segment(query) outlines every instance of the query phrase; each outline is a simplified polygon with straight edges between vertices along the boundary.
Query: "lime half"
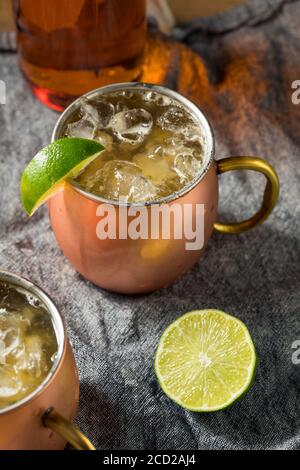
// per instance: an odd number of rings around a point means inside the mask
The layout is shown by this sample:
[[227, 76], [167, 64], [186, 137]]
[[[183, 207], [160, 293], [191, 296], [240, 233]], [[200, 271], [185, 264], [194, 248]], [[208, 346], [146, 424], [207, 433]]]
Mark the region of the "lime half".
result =
[[63, 138], [52, 143], [38, 152], [25, 169], [22, 176], [20, 189], [22, 205], [28, 214], [32, 215], [37, 209], [41, 205], [45, 202], [63, 187], [65, 180], [70, 177], [74, 177], [103, 151], [104, 147], [98, 141], [80, 138]]
[[252, 384], [255, 372], [256, 360], [255, 348], [247, 327], [238, 319], [221, 311], [208, 309], [189, 312], [179, 318], [166, 329], [160, 340], [155, 359], [155, 371], [159, 382], [166, 395], [185, 409], [201, 412], [207, 412], [219, 410], [227, 407], [248, 390]]

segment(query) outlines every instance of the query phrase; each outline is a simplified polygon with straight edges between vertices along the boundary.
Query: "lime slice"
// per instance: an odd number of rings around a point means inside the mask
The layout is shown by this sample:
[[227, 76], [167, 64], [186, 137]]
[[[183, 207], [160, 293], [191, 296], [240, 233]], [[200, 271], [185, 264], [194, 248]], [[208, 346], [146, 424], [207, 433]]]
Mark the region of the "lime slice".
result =
[[253, 382], [256, 363], [256, 357], [255, 348], [247, 328], [239, 319], [218, 310], [198, 310], [187, 313], [179, 318], [166, 329], [160, 340], [155, 359], [155, 371], [159, 382], [166, 395], [185, 409], [201, 412], [207, 412], [219, 410], [225, 408], [231, 404], [249, 389]]
[[66, 178], [74, 177], [103, 151], [104, 147], [100, 143], [93, 140], [78, 138], [63, 138], [52, 143], [38, 152], [25, 169], [22, 176], [20, 189], [22, 205], [28, 214], [32, 215], [37, 209], [40, 206], [62, 188]]

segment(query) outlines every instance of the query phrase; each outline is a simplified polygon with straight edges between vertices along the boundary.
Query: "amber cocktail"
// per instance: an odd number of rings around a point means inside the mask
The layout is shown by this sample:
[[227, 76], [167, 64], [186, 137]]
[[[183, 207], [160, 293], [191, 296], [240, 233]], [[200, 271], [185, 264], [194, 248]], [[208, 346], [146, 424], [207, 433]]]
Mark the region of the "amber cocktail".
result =
[[51, 317], [39, 300], [27, 291], [6, 282], [0, 281], [0, 410], [16, 403], [32, 393], [45, 379], [54, 365], [58, 351], [57, 339]]
[[75, 362], [60, 314], [47, 294], [29, 281], [14, 274], [1, 271], [0, 276], [0, 450], [56, 450], [63, 449], [68, 441], [79, 449], [89, 449], [94, 448], [89, 442], [71, 423], [75, 416], [78, 404], [79, 386]]
[[[219, 231], [237, 233], [249, 229], [266, 218], [274, 206], [278, 193], [278, 181], [274, 169], [265, 161], [254, 157], [238, 157], [214, 161], [214, 140], [210, 125], [201, 111], [192, 103], [177, 93], [162, 87], [138, 83], [132, 84], [126, 83], [101, 88], [85, 95], [76, 101], [63, 113], [54, 130], [53, 140], [63, 137], [83, 137], [98, 140], [105, 146], [105, 151], [78, 175], [76, 179], [68, 181], [63, 191], [54, 196], [49, 202], [49, 212], [52, 226], [57, 239], [65, 254], [77, 270], [92, 282], [110, 290], [125, 293], [150, 292], [173, 282], [196, 262], [206, 245], [214, 226]], [[218, 173], [243, 168], [262, 172], [268, 179], [262, 209], [251, 218], [238, 224], [226, 224], [216, 223], [218, 203]], [[152, 224], [155, 211], [163, 214], [156, 224], [154, 232], [147, 230]], [[132, 219], [138, 212], [143, 213], [138, 222]], [[130, 230], [134, 224], [136, 230], [134, 235]], [[164, 218], [167, 213], [167, 231]]]
[[35, 94], [43, 103], [57, 110], [61, 110], [78, 96], [94, 88], [115, 82], [136, 80], [141, 72], [143, 52], [146, 34], [146, 0], [14, 0], [14, 4], [21, 69]]

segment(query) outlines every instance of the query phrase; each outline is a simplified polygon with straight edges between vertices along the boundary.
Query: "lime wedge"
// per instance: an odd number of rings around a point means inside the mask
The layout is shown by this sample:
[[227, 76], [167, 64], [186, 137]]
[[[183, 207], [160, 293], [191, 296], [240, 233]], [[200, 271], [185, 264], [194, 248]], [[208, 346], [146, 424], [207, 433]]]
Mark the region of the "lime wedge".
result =
[[57, 192], [61, 190], [66, 179], [70, 177], [74, 177], [103, 151], [104, 147], [100, 143], [93, 140], [78, 138], [65, 138], [55, 141], [38, 152], [25, 169], [22, 175], [20, 188], [22, 205], [27, 213], [31, 215], [45, 202]]
[[191, 411], [206, 412], [220, 410], [227, 407], [231, 404], [249, 389], [253, 382], [256, 363], [256, 357], [255, 348], [247, 328], [240, 320], [221, 311], [210, 310], [198, 310], [187, 313], [179, 318], [166, 329], [160, 340], [155, 358], [155, 371], [159, 382], [166, 395], [182, 407]]

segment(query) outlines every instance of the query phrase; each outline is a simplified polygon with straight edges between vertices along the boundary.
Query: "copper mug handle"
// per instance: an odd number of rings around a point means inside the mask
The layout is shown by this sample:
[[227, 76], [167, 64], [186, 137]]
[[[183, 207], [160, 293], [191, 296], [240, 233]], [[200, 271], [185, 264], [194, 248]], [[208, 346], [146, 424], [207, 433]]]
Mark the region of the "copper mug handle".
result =
[[58, 434], [70, 443], [75, 449], [80, 450], [96, 450], [92, 443], [88, 439], [87, 437], [83, 435], [81, 431], [69, 421], [58, 413], [56, 412], [54, 408], [49, 408], [44, 414], [42, 418], [43, 425]]
[[249, 170], [256, 171], [265, 175], [267, 181], [264, 193], [262, 205], [258, 212], [248, 219], [241, 222], [233, 223], [229, 223], [215, 222], [214, 227], [217, 231], [225, 233], [242, 233], [260, 224], [265, 221], [272, 211], [277, 201], [279, 193], [279, 180], [275, 169], [266, 161], [260, 158], [243, 156], [241, 157], [234, 157], [226, 158], [216, 161], [217, 167], [217, 174], [221, 174], [233, 170]]

